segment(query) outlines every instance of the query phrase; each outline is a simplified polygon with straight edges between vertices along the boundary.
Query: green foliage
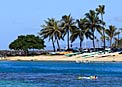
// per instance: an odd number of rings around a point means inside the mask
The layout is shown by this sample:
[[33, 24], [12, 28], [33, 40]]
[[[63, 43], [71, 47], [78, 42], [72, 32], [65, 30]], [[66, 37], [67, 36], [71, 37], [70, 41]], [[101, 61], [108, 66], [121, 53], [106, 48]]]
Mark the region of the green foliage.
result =
[[78, 37], [80, 40], [80, 49], [82, 45], [82, 42], [84, 39], [85, 36], [88, 40], [88, 38], [93, 39], [93, 34], [90, 32], [88, 28], [86, 28], [86, 22], [89, 21], [85, 19], [87, 18], [83, 18], [83, 19], [76, 20], [77, 24], [78, 25], [76, 29], [72, 30], [70, 38], [71, 42], [74, 42]]
[[105, 30], [104, 25], [105, 27], [105, 22], [103, 22], [103, 14], [105, 14], [105, 5], [99, 5], [98, 9], [97, 7], [96, 10], [97, 14], [99, 15], [100, 14], [101, 15], [101, 19], [103, 23], [102, 22], [103, 26], [102, 32], [103, 30], [102, 35], [102, 39], [104, 40], [102, 40], [104, 44], [104, 51], [106, 46], [106, 41]]
[[95, 50], [95, 41], [94, 43], [95, 39], [95, 33], [94, 35], [95, 31], [98, 31], [101, 35], [101, 30], [104, 28], [100, 25], [103, 24], [102, 20], [100, 20], [98, 14], [95, 12], [97, 11], [91, 10], [90, 9], [89, 13], [87, 13], [85, 14], [86, 18], [88, 21], [86, 23], [87, 26], [85, 27], [89, 28], [89, 29], [93, 35], [93, 46]]
[[112, 45], [112, 47], [121, 48], [122, 48], [122, 39], [118, 40], [118, 38]]
[[61, 23], [62, 29], [64, 30], [63, 35], [65, 36], [67, 33], [67, 49], [70, 49], [70, 45], [69, 47], [70, 43], [69, 40], [70, 42], [70, 33], [74, 31], [72, 30], [76, 30], [77, 29], [76, 24], [76, 23], [70, 14], [68, 15], [66, 15], [62, 16]]
[[99, 5], [98, 8], [96, 8], [97, 13], [102, 15], [105, 14], [105, 5]]
[[101, 36], [100, 40], [101, 39], [104, 44], [104, 50], [106, 46], [106, 45], [105, 41], [108, 40], [110, 41], [110, 45], [112, 45], [112, 39], [116, 39], [114, 38], [119, 34], [116, 30], [114, 26], [109, 26], [109, 29], [106, 30], [105, 26], [106, 24], [103, 19], [103, 15], [105, 14], [105, 7], [104, 5], [100, 5], [94, 10], [89, 10], [89, 12], [85, 14], [85, 16], [86, 17], [75, 20], [73, 18], [71, 15], [72, 14], [62, 16], [61, 20], [59, 21], [58, 21], [53, 18], [49, 18], [47, 19], [49, 20], [45, 21], [45, 25], [42, 26], [43, 29], [39, 32], [39, 35], [43, 37], [43, 39], [44, 39], [48, 38], [50, 42], [51, 39], [53, 46], [55, 52], [55, 42], [57, 42], [58, 48], [60, 48], [59, 41], [60, 40], [62, 39], [62, 41], [67, 34], [67, 47], [69, 50], [70, 46], [70, 41], [71, 43], [73, 42], [78, 38], [79, 38], [80, 44], [80, 48], [82, 45], [82, 43], [84, 39], [84, 37], [88, 39], [88, 38], [92, 40], [93, 42], [93, 46], [95, 50], [95, 39], [96, 39], [100, 38], [95, 35], [95, 32], [98, 32]]
[[118, 31], [117, 33], [117, 28], [115, 26], [111, 25], [110, 24], [109, 29], [106, 29], [106, 33], [109, 38], [110, 42], [110, 47], [112, 47], [112, 39], [116, 39], [115, 38], [119, 33]]
[[63, 31], [59, 25], [59, 21], [58, 21], [53, 18], [48, 18], [48, 20], [46, 20], [44, 25], [42, 25], [42, 29], [43, 28], [39, 33], [40, 36], [45, 39], [45, 38], [49, 38], [49, 41], [52, 40], [53, 48], [55, 52], [55, 46], [54, 42], [57, 41], [58, 48], [60, 49], [60, 46], [58, 41], [61, 39], [63, 39], [62, 34]]
[[18, 36], [18, 38], [12, 42], [10, 43], [9, 48], [12, 49], [17, 50], [21, 50], [28, 51], [30, 49], [43, 49], [45, 47], [44, 42], [42, 39], [37, 36], [33, 35], [29, 35], [23, 36], [25, 35], [22, 35]]

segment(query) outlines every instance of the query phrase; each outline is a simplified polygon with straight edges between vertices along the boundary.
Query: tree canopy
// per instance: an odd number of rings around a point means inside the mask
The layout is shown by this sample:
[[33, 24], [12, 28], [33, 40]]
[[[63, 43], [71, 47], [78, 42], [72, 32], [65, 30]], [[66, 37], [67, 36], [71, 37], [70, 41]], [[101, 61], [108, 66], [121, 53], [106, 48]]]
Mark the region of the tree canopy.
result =
[[[57, 21], [53, 18], [48, 18], [48, 19], [43, 26], [40, 27], [44, 28], [40, 30], [39, 35], [43, 37], [43, 39], [45, 39], [47, 38], [52, 41], [52, 45], [55, 52], [56, 47], [55, 44], [57, 41], [58, 48], [59, 50], [60, 46], [59, 44], [61, 39], [63, 40], [66, 41], [66, 40], [64, 40], [66, 35], [67, 35], [67, 51], [68, 49], [72, 49], [72, 43], [78, 38], [80, 45], [80, 49], [83, 48], [84, 48], [84, 46], [82, 47], [82, 43], [84, 40], [84, 36], [86, 40], [87, 39], [91, 39], [93, 43], [93, 47], [95, 51], [95, 42], [100, 40], [101, 38], [103, 45], [105, 51], [106, 45], [106, 41], [110, 41], [110, 45], [112, 45], [113, 41], [112, 42], [113, 38], [116, 42], [116, 38], [118, 34], [118, 40], [119, 38], [119, 33], [117, 32], [118, 30], [115, 26], [111, 25], [109, 25], [109, 29], [106, 28], [106, 23], [103, 19], [103, 15], [105, 14], [105, 5], [100, 5], [94, 10], [88, 10], [90, 11], [86, 13], [83, 18], [77, 19], [77, 20], [72, 17], [71, 14], [62, 16], [62, 18], [61, 19]], [[97, 35], [98, 33], [99, 35], [99, 36]], [[86, 44], [86, 41], [85, 42]], [[85, 47], [86, 48], [86, 45]]]
[[17, 50], [21, 50], [28, 51], [30, 49], [44, 49], [45, 45], [44, 44], [44, 40], [37, 36], [33, 35], [22, 35], [18, 36], [18, 38], [9, 44], [9, 48], [12, 49]]
[[61, 29], [59, 25], [59, 21], [58, 21], [53, 18], [48, 18], [48, 20], [45, 20], [45, 24], [41, 26], [44, 28], [41, 30], [39, 34], [43, 39], [48, 38], [49, 38], [49, 41], [52, 40], [53, 48], [55, 53], [56, 48], [55, 50], [55, 46], [54, 42], [57, 41], [58, 49], [60, 49], [59, 40], [64, 38], [62, 37], [63, 29]]

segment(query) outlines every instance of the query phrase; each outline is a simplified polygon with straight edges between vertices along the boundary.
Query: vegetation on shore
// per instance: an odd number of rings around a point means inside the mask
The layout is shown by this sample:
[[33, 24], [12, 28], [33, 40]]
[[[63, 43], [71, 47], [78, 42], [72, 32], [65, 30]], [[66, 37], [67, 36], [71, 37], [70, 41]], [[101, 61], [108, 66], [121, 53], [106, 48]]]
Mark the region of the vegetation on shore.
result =
[[[22, 50], [26, 52], [28, 52], [29, 49], [42, 49], [45, 47], [44, 43], [44, 39], [49, 39], [49, 41], [52, 41], [52, 44], [54, 52], [58, 49], [60, 52], [61, 47], [60, 46], [59, 40], [64, 40], [65, 36], [67, 36], [67, 50], [70, 50], [71, 47], [73, 42], [78, 38], [79, 38], [80, 45], [79, 46], [81, 50], [82, 48], [82, 41], [83, 43], [84, 39], [88, 39], [92, 40], [93, 44], [94, 51], [95, 49], [95, 40], [97, 40], [101, 39], [103, 43], [104, 51], [106, 46], [106, 41], [109, 41], [110, 43], [110, 47], [116, 46], [112, 44], [114, 38], [114, 42], [120, 41], [119, 40], [119, 38], [115, 37], [120, 34], [119, 28], [118, 30], [114, 25], [110, 25], [107, 29], [106, 26], [106, 22], [105, 22], [103, 17], [105, 13], [105, 7], [104, 5], [100, 5], [94, 10], [90, 10], [86, 13], [85, 14], [83, 18], [77, 19], [76, 20], [70, 15], [72, 14], [62, 16], [60, 20], [55, 19], [53, 18], [49, 18], [44, 22], [46, 23], [41, 26], [42, 29], [38, 33], [40, 37], [33, 35], [29, 35], [23, 36], [25, 35], [18, 36], [18, 38], [12, 42], [10, 43], [9, 48], [11, 49], [18, 50]], [[97, 32], [99, 33], [101, 37], [98, 37], [95, 32]], [[56, 47], [56, 43], [57, 45], [58, 48], [57, 49]], [[121, 46], [117, 46], [115, 47], [119, 47]], [[119, 42], [118, 45], [120, 45]]]
[[18, 38], [12, 42], [10, 43], [9, 48], [15, 50], [19, 50], [24, 51], [24, 54], [27, 55], [29, 54], [29, 51], [27, 50], [32, 49], [43, 49], [45, 47], [44, 42], [40, 37], [33, 35], [29, 35], [23, 36], [25, 35], [21, 35], [19, 36], [18, 37]]
[[80, 48], [82, 48], [82, 43], [85, 37], [87, 38], [85, 39], [89, 39], [92, 40], [93, 44], [93, 48], [95, 49], [95, 40], [98, 40], [100, 37], [96, 36], [95, 33], [96, 32], [98, 32], [100, 34], [101, 38], [101, 39], [104, 45], [103, 46], [105, 51], [106, 44], [106, 40], [110, 41], [110, 46], [112, 49], [112, 44], [113, 40], [112, 42], [113, 38], [116, 42], [117, 39], [115, 39], [118, 34], [120, 34], [119, 30], [119, 28], [117, 32], [117, 28], [113, 25], [110, 25], [109, 28], [106, 28], [106, 22], [104, 20], [103, 16], [105, 13], [105, 6], [103, 5], [99, 5], [95, 10], [91, 10], [87, 13], [86, 13], [84, 18], [76, 19], [76, 20], [70, 15], [72, 14], [62, 16], [61, 20], [57, 20], [53, 18], [48, 18], [48, 20], [46, 20], [44, 25], [42, 25], [42, 29], [40, 30], [39, 35], [44, 39], [49, 38], [49, 42], [51, 40], [52, 42], [54, 51], [56, 51], [55, 42], [57, 42], [58, 48], [56, 49], [60, 49], [59, 40], [64, 40], [64, 38], [67, 34], [67, 49], [70, 49], [70, 44], [71, 46], [73, 42], [78, 38], [79, 38], [80, 44]]

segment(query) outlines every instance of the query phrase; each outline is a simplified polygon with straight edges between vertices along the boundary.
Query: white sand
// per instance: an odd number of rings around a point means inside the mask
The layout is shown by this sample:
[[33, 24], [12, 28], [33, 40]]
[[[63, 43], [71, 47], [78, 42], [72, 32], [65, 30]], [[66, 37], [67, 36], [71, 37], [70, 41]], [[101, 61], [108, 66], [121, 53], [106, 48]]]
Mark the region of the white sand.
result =
[[119, 54], [119, 55], [104, 57], [97, 57], [83, 58], [79, 55], [74, 56], [70, 57], [67, 57], [63, 55], [59, 55], [49, 56], [44, 55], [36, 56], [19, 56], [11, 57], [1, 58], [1, 60], [12, 60], [13, 61], [20, 60], [24, 61], [22, 60], [32, 61], [30, 60], [37, 61], [70, 61], [83, 62], [87, 62], [94, 61], [98, 62], [96, 61], [102, 62], [106, 61], [110, 62], [108, 61], [113, 62], [113, 61], [116, 62], [122, 62], [122, 54]]

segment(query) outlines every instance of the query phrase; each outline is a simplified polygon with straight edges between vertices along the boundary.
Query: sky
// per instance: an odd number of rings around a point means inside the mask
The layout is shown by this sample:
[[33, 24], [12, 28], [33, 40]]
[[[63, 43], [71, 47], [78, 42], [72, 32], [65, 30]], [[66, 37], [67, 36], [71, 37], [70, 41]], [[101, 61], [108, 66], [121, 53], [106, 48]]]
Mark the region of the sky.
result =
[[[122, 0], [0, 0], [0, 33], [0, 49], [5, 50], [10, 48], [8, 47], [11, 42], [17, 38], [17, 36], [21, 35], [25, 35], [30, 34], [38, 35], [38, 32], [42, 29], [40, 26], [45, 23], [43, 22], [48, 18], [62, 19], [60, 18], [64, 15], [66, 15], [71, 14], [74, 19], [83, 18], [85, 13], [89, 12], [90, 9], [95, 9], [99, 6], [97, 5], [105, 5], [105, 11], [104, 20], [106, 23], [106, 27], [107, 27], [112, 24], [113, 26], [114, 24], [117, 28], [121, 28], [122, 26], [122, 10], [121, 6]], [[47, 40], [45, 40], [45, 45], [46, 43], [47, 48], [51, 48], [51, 42], [50, 42]], [[62, 41], [64, 42], [61, 42], [62, 47], [65, 46], [66, 42], [67, 41]], [[88, 46], [90, 46], [90, 42], [87, 42]], [[75, 44], [74, 42], [74, 45], [78, 43], [78, 39]]]

